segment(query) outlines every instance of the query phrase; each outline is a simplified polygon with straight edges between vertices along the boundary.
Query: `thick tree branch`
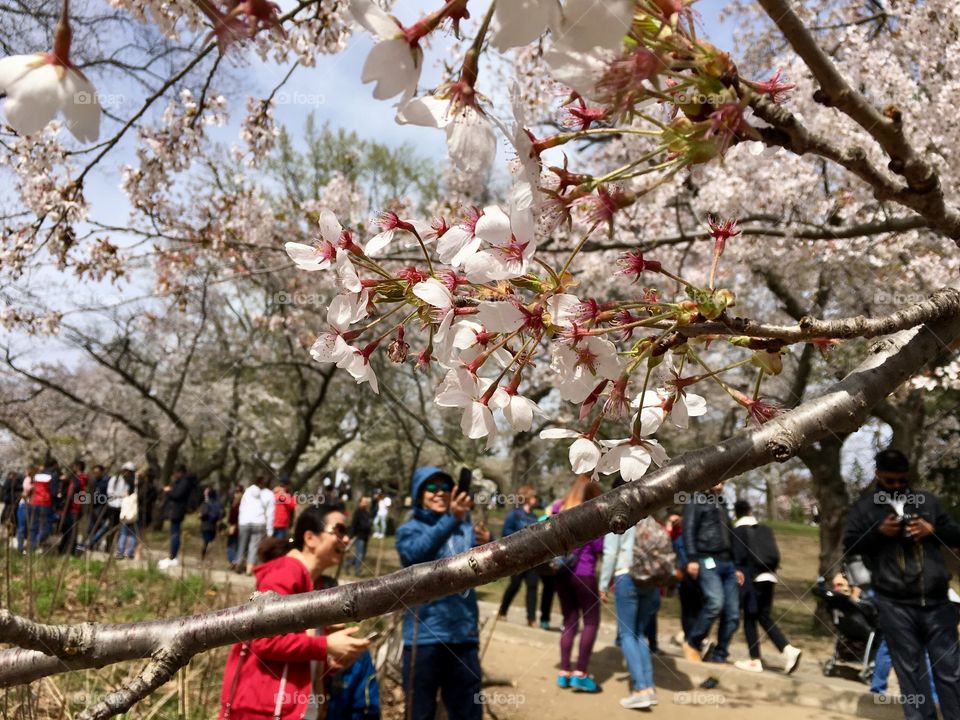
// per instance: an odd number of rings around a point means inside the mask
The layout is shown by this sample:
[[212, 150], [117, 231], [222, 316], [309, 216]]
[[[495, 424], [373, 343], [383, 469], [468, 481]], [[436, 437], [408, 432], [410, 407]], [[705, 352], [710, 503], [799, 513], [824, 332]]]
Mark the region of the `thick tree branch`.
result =
[[757, 0], [796, 52], [812, 72], [819, 84], [822, 97], [818, 98], [823, 104], [835, 107], [852, 119], [873, 137], [891, 159], [890, 169], [905, 178], [908, 187], [914, 194], [935, 196], [942, 206], [943, 197], [939, 179], [933, 167], [917, 153], [905, 138], [900, 111], [894, 108], [887, 114], [883, 114], [864, 97], [850, 86], [837, 69], [833, 62], [795, 12], [787, 0]]
[[740, 335], [792, 342], [801, 342], [824, 338], [830, 339], [873, 338], [899, 331], [941, 317], [960, 315], [960, 289], [945, 288], [934, 292], [928, 300], [907, 307], [886, 316], [875, 318], [861, 316], [832, 320], [823, 320], [807, 316], [801, 317], [797, 325], [781, 325], [767, 324], [744, 318], [722, 318], [718, 321], [697, 323], [678, 328], [678, 332], [689, 337], [715, 334], [726, 335]]
[[[506, 538], [443, 560], [409, 567], [386, 576], [318, 592], [282, 597], [272, 593], [258, 595], [245, 605], [188, 617], [124, 625], [87, 625], [83, 631], [34, 627], [30, 621], [3, 616], [4, 623], [35, 647], [31, 637], [45, 639], [43, 650], [17, 648], [0, 653], [0, 687], [7, 687], [70, 669], [96, 667], [166, 652], [182, 658], [234, 642], [352, 620], [379, 616], [480, 585], [542, 563], [609, 531], [622, 532], [649, 513], [672, 502], [677, 492], [703, 490], [716, 482], [772, 462], [784, 462], [827, 435], [855, 431], [876, 404], [960, 337], [960, 318], [954, 315], [876, 342], [864, 363], [822, 395], [758, 428], [738, 434], [726, 441], [684, 454], [640, 482], [634, 482]], [[95, 717], [109, 717], [110, 709]]]

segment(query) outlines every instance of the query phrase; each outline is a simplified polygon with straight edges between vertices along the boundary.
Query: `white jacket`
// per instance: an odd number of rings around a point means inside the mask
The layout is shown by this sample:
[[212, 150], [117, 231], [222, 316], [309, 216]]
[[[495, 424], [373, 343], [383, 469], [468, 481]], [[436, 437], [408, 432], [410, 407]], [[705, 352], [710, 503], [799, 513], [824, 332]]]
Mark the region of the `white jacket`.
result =
[[269, 488], [259, 488], [255, 485], [251, 485], [244, 492], [241, 498], [238, 516], [238, 526], [248, 525], [273, 527], [275, 504], [274, 492]]
[[128, 488], [127, 483], [123, 477], [119, 474], [111, 477], [108, 482], [107, 491], [107, 504], [109, 507], [119, 509], [123, 500], [128, 494]]

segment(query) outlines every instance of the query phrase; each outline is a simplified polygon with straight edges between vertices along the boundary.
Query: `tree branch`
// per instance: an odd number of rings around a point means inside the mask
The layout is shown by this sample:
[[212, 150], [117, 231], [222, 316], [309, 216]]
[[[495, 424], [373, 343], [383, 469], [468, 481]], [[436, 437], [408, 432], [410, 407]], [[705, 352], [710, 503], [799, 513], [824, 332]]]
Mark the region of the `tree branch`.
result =
[[[0, 688], [23, 683], [66, 670], [96, 667], [166, 652], [182, 658], [234, 642], [382, 615], [471, 588], [537, 565], [607, 532], [622, 532], [655, 509], [670, 504], [678, 491], [692, 492], [766, 464], [785, 461], [829, 434], [851, 432], [864, 422], [873, 407], [960, 337], [960, 317], [941, 317], [927, 325], [898, 333], [875, 344], [863, 364], [821, 396], [758, 427], [711, 446], [686, 453], [639, 482], [634, 482], [503, 539], [445, 559], [417, 565], [378, 578], [313, 593], [280, 597], [274, 593], [258, 594], [245, 605], [188, 617], [124, 625], [87, 625], [81, 646], [63, 639], [77, 636], [77, 630], [37, 630], [50, 644], [42, 651], [18, 648], [0, 652]], [[96, 709], [98, 719], [111, 716], [113, 708]], [[24, 627], [25, 620], [4, 618], [7, 625]]]

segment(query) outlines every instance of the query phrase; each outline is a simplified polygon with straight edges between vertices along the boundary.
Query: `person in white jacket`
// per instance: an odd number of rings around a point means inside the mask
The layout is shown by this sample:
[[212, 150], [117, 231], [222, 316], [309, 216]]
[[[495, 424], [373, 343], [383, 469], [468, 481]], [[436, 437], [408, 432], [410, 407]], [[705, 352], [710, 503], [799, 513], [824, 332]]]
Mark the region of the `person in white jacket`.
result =
[[239, 572], [252, 573], [256, 560], [257, 549], [268, 528], [272, 528], [274, 520], [275, 502], [274, 492], [267, 486], [267, 478], [259, 475], [242, 495], [238, 515], [238, 551], [235, 569]]

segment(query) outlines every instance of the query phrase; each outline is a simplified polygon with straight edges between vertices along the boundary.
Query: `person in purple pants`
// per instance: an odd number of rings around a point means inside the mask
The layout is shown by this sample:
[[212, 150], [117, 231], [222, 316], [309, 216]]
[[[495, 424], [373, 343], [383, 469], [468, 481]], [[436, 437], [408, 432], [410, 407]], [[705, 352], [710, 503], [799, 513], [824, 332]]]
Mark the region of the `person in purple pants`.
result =
[[[560, 673], [556, 681], [560, 688], [591, 693], [600, 691], [597, 683], [587, 672], [590, 658], [600, 625], [600, 602], [596, 568], [603, 551], [603, 537], [593, 540], [575, 550], [577, 561], [572, 569], [563, 568], [558, 571], [555, 580], [556, 593], [560, 602], [563, 619], [563, 627], [560, 643]], [[564, 498], [554, 503], [551, 509], [553, 513], [569, 509], [599, 496], [602, 492], [600, 485], [585, 474], [576, 479]], [[571, 659], [573, 647], [582, 617], [583, 628], [580, 634], [579, 651], [575, 669], [571, 672]]]

